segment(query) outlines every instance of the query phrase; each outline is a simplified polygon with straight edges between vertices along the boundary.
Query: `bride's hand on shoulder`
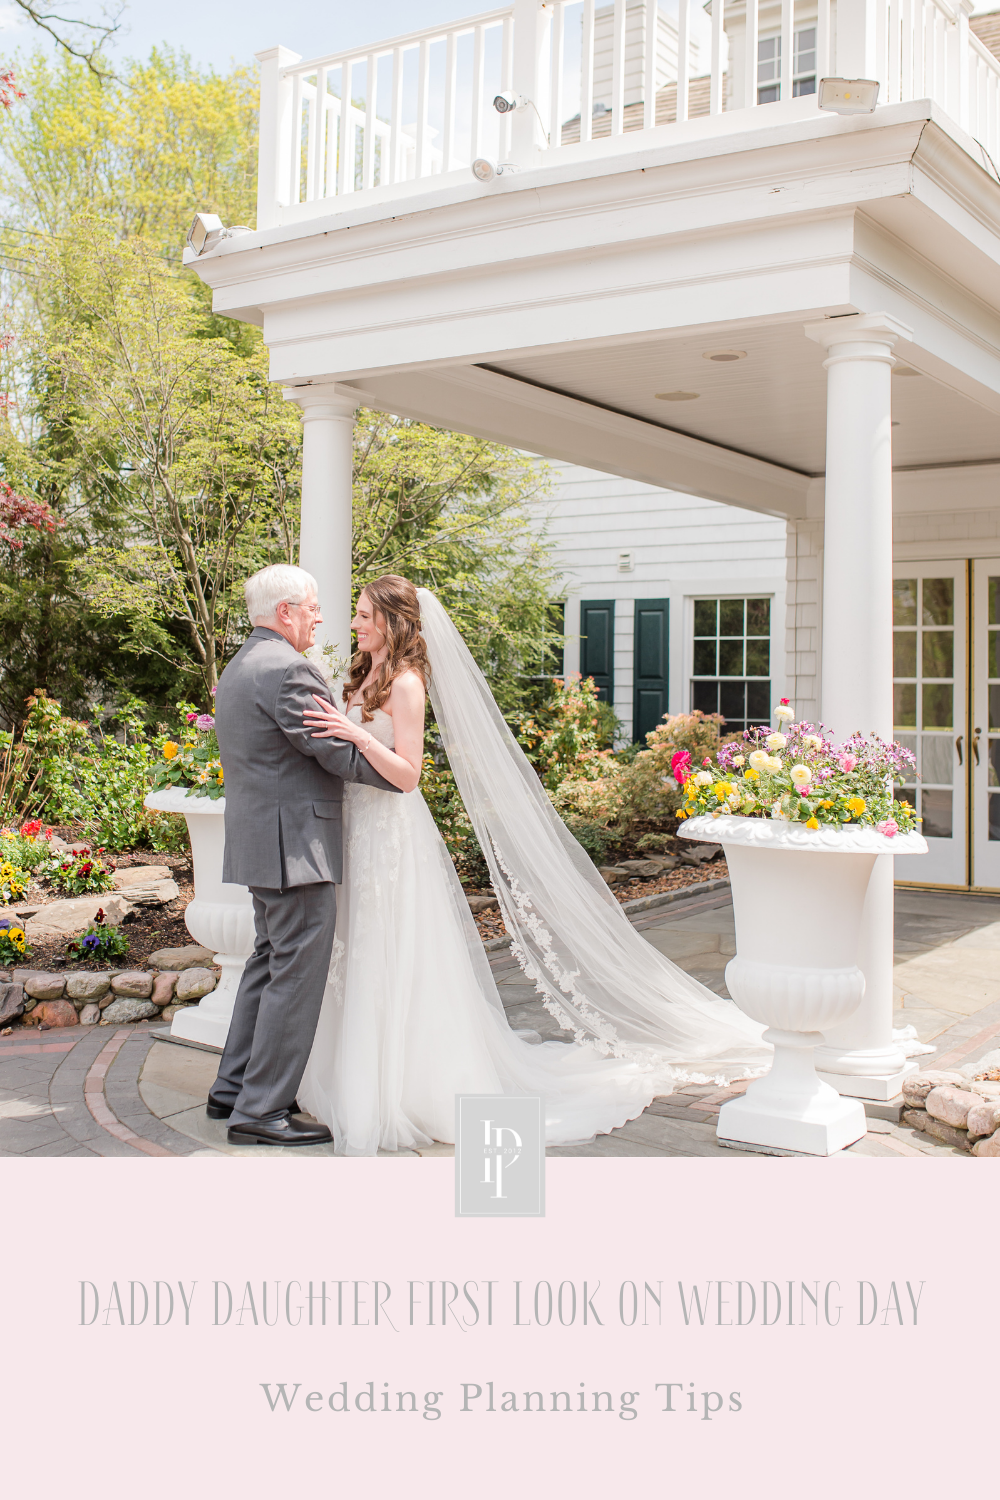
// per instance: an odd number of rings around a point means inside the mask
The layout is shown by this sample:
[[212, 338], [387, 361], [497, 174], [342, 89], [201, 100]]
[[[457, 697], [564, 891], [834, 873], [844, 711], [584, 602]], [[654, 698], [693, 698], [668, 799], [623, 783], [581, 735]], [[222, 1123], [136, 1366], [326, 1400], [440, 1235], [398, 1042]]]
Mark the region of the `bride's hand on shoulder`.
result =
[[317, 706], [316, 710], [307, 708], [303, 711], [303, 720], [308, 728], [315, 728], [312, 738], [328, 738], [333, 737], [359, 744], [368, 737], [367, 731], [348, 718], [332, 703], [313, 694], [313, 699]]

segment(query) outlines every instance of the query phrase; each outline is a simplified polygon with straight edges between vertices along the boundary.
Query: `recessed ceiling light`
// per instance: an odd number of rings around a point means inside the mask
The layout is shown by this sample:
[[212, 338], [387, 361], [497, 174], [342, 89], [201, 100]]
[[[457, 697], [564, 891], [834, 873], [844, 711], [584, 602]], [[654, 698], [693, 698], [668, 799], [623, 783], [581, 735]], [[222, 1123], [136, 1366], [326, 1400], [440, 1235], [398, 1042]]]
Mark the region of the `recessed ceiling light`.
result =
[[666, 401], [687, 401], [699, 399], [699, 393], [678, 390], [673, 392], [655, 393], [655, 399]]
[[746, 351], [732, 350], [717, 350], [703, 353], [703, 358], [716, 362], [732, 362], [746, 358]]
[[897, 420], [891, 420], [891, 427], [898, 427], [901, 423]]

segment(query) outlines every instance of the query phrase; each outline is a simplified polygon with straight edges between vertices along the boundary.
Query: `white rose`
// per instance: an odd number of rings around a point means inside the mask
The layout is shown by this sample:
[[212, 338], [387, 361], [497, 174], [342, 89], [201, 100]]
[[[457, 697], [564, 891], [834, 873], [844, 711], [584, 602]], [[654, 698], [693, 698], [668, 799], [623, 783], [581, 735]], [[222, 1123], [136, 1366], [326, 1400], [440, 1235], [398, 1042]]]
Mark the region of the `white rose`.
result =
[[813, 735], [806, 735], [802, 737], [802, 744], [813, 749], [821, 749], [824, 743], [820, 737]]
[[794, 718], [794, 710], [787, 704], [780, 703], [773, 710], [774, 717], [780, 722], [791, 722]]
[[766, 768], [773, 773], [779, 772], [782, 768], [782, 762], [779, 756], [771, 756], [766, 758]]
[[758, 771], [767, 769], [771, 758], [764, 750], [759, 749], [752, 752], [749, 757], [749, 761], [750, 767]]
[[742, 767], [745, 763], [745, 756], [739, 755], [733, 758], [732, 764], [737, 767]]
[[714, 778], [708, 771], [702, 770], [695, 775], [694, 780], [696, 785], [701, 786], [707, 786], [712, 784]]
[[797, 787], [805, 787], [812, 780], [812, 771], [808, 766], [801, 764], [795, 764], [790, 771], [790, 775], [793, 782]]
[[780, 733], [772, 733], [767, 738], [765, 742], [768, 747], [773, 750], [784, 749], [787, 743], [787, 737]]

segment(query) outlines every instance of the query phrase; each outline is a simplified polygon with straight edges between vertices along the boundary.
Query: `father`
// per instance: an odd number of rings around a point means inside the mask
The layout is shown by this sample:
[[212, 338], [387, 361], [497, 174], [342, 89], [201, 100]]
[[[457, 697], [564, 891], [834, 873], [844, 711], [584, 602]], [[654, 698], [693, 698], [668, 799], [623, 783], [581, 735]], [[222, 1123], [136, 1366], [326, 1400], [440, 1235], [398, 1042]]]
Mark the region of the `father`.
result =
[[220, 678], [214, 711], [225, 777], [225, 847], [223, 881], [248, 885], [254, 902], [256, 946], [244, 970], [219, 1071], [206, 1107], [209, 1117], [229, 1120], [228, 1140], [233, 1144], [270, 1143], [291, 1146], [330, 1141], [327, 1126], [308, 1123], [291, 1113], [316, 1030], [330, 962], [336, 918], [335, 884], [342, 880], [342, 800], [344, 781], [362, 782], [395, 793], [349, 740], [315, 738], [301, 717], [315, 693], [332, 701], [321, 672], [300, 654], [314, 643], [316, 627], [322, 621], [315, 580], [301, 568], [279, 564], [259, 571], [245, 583], [246, 609], [255, 629]]

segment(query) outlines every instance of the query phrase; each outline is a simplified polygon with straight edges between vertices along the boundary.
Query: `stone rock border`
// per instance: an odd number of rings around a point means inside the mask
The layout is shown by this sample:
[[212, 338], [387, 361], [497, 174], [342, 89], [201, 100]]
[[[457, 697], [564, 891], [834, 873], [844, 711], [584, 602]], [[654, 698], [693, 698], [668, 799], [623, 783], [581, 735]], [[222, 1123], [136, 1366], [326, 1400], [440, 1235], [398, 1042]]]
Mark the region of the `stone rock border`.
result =
[[965, 1065], [957, 1071], [925, 1070], [905, 1079], [903, 1085], [904, 1105], [901, 1122], [955, 1148], [983, 1157], [1000, 1157], [1000, 1049], [996, 1049], [975, 1063]]
[[179, 1009], [197, 1002], [216, 988], [220, 973], [210, 966], [215, 954], [197, 944], [182, 948], [164, 949], [149, 956], [150, 969], [114, 969], [104, 972], [74, 971], [64, 974], [22, 968], [14, 969], [9, 982], [0, 980], [0, 1030], [21, 1019], [25, 1025], [58, 1028], [76, 1025], [123, 1025], [159, 1017], [170, 1022]]

